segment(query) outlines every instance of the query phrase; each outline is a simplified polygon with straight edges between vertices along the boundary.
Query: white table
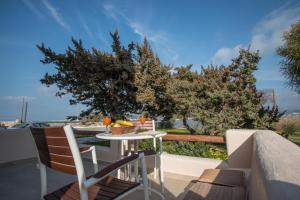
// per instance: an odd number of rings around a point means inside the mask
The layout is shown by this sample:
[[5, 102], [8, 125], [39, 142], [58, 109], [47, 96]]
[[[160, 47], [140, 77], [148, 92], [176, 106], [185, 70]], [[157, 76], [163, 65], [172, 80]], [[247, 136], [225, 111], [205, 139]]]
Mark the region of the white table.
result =
[[[118, 135], [114, 135], [110, 133], [101, 133], [96, 135], [97, 139], [109, 140], [113, 140], [120, 141], [121, 149], [121, 157], [123, 157], [125, 152], [124, 148], [123, 141], [134, 141], [134, 149], [137, 153], [137, 141], [140, 140], [149, 139], [153, 139], [153, 141], [156, 141], [157, 137], [159, 139], [159, 143], [160, 147], [159, 155], [160, 167], [159, 165], [160, 171], [159, 169], [160, 180], [161, 190], [163, 194], [164, 192], [164, 183], [163, 166], [163, 162], [162, 155], [163, 157], [162, 150], [162, 137], [166, 135], [167, 135], [167, 133], [159, 131], [154, 131], [150, 130], [152, 131], [147, 131], [139, 133], [130, 133]], [[153, 142], [153, 147], [155, 151], [156, 149], [156, 142]], [[156, 162], [154, 172], [156, 175]], [[120, 173], [118, 173], [118, 178], [120, 175]], [[136, 168], [136, 174], [137, 172], [137, 165]], [[156, 156], [155, 158], [155, 163], [156, 161]]]

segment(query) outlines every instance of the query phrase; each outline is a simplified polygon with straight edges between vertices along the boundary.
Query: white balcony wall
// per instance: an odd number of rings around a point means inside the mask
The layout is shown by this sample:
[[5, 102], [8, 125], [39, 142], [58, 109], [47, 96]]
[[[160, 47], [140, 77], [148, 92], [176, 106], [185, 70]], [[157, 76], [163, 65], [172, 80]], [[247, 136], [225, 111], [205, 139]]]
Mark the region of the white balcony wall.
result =
[[32, 158], [36, 157], [36, 148], [33, 142], [33, 138], [31, 134], [29, 129], [25, 128], [26, 129], [10, 129], [0, 130], [0, 164], [20, 160]]

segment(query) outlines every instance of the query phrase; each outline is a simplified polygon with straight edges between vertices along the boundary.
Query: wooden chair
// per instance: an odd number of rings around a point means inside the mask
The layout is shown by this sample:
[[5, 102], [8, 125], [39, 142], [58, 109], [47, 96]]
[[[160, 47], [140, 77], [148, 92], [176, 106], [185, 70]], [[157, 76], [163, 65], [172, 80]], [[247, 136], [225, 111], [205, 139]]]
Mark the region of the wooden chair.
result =
[[[52, 200], [62, 199], [71, 200], [83, 200], [98, 199], [96, 200], [120, 199], [138, 189], [144, 189], [144, 199], [149, 200], [148, 184], [144, 154], [133, 154], [118, 161], [108, 166], [89, 177], [86, 177], [81, 156], [81, 152], [85, 152], [89, 149], [79, 149], [71, 125], [58, 128], [30, 128], [38, 150], [38, 155], [40, 168], [41, 182], [41, 199]], [[77, 175], [78, 181], [69, 184], [51, 193], [47, 194], [47, 184], [46, 167], [69, 174]], [[142, 170], [142, 176], [143, 184], [118, 179], [111, 176], [117, 170], [123, 167], [129, 163], [136, 162], [138, 159], [141, 160]], [[93, 157], [93, 160], [97, 158], [95, 153]]]

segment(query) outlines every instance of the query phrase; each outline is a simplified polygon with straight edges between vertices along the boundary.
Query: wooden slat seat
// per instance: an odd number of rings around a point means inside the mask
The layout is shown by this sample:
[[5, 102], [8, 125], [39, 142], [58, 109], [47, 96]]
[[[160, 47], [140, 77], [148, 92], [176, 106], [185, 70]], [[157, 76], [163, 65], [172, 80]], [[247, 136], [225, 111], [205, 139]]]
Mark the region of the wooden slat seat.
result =
[[[109, 176], [96, 184], [88, 188], [88, 199], [91, 200], [97, 199], [98, 200], [107, 200], [114, 199], [119, 196], [132, 189], [140, 185], [139, 183], [126, 181], [115, 178]], [[80, 200], [80, 194], [78, 185], [78, 181], [73, 183], [69, 184], [53, 192], [44, 196], [44, 200]]]
[[235, 186], [239, 186], [244, 187], [245, 185], [245, 174], [244, 172], [239, 170], [219, 169], [205, 169], [201, 176], [199, 177], [198, 181], [203, 182], [215, 184], [219, 185], [230, 186], [234, 187]]
[[201, 182], [195, 182], [191, 187], [186, 194], [184, 198], [184, 200], [242, 200], [246, 199], [245, 194], [246, 196], [245, 188], [243, 187], [232, 187], [207, 183]]
[[194, 181], [193, 185], [189, 189], [187, 193], [184, 198], [184, 200], [241, 200], [246, 199], [245, 179], [245, 175], [243, 171], [238, 170], [216, 169], [206, 169], [203, 173], [198, 180]]

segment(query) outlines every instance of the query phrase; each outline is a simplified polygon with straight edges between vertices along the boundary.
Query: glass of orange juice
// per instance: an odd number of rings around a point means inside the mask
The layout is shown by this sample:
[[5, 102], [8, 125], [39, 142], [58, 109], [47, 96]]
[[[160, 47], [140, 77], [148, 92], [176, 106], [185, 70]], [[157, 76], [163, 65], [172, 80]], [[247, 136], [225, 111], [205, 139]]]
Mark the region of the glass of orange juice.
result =
[[142, 117], [139, 118], [139, 121], [143, 126], [146, 120], [146, 118], [142, 116]]
[[112, 124], [111, 123], [111, 118], [109, 117], [104, 117], [103, 119], [103, 123], [106, 127], [106, 133], [108, 133], [108, 125]]

